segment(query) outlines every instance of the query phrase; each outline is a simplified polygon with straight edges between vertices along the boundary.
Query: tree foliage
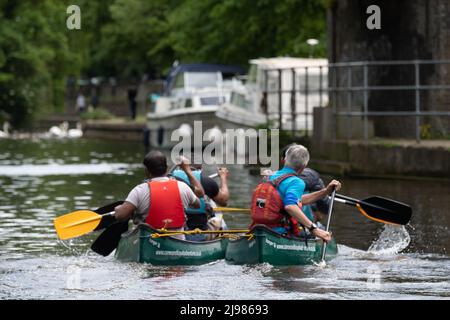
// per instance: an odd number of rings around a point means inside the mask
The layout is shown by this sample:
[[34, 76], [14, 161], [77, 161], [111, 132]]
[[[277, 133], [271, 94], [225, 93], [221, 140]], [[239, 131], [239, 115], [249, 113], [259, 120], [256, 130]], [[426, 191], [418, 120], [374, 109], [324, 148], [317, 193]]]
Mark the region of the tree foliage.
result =
[[39, 106], [44, 107], [49, 105], [62, 106], [64, 90], [64, 77], [71, 72], [71, 62], [75, 57], [69, 49], [68, 40], [61, 26], [65, 21], [65, 16], [58, 13], [65, 12], [65, 8], [59, 0], [52, 0], [37, 1], [29, 0], [20, 1], [8, 0], [2, 0], [0, 6], [0, 110], [10, 115], [13, 124], [20, 125], [30, 118]]
[[81, 30], [67, 30], [66, 25], [68, 0], [0, 0], [0, 111], [9, 114], [16, 125], [23, 124], [31, 115], [42, 111], [46, 107], [61, 108], [63, 103], [65, 80], [68, 76], [115, 76], [119, 78], [138, 78], [145, 74], [155, 77], [161, 77], [176, 59], [181, 62], [205, 62], [247, 65], [249, 59], [261, 57], [282, 56], [308, 56], [310, 49], [306, 43], [307, 38], [316, 38], [321, 40], [314, 56], [325, 56], [325, 14], [326, 0], [107, 0], [78, 0], [81, 11]]

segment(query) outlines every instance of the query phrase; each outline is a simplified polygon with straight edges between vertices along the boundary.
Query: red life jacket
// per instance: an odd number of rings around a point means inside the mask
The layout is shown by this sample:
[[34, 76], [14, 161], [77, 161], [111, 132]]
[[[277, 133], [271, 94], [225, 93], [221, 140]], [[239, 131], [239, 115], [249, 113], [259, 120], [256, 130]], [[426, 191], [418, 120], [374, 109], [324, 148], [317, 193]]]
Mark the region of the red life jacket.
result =
[[[286, 227], [293, 235], [299, 235], [298, 222], [285, 211], [284, 208], [282, 199], [278, 191], [278, 188], [282, 181], [289, 177], [296, 176], [295, 174], [285, 174], [271, 181], [264, 181], [257, 186], [252, 196], [251, 213], [252, 222], [251, 227], [257, 224], [263, 224], [271, 228], [278, 227]], [[299, 204], [299, 205], [301, 209], [301, 204]]]
[[181, 200], [180, 192], [178, 186], [178, 181], [171, 179], [167, 181], [149, 181], [150, 203], [148, 214], [145, 222], [156, 229], [165, 228], [180, 228], [184, 226], [185, 222], [185, 215], [182, 201]]

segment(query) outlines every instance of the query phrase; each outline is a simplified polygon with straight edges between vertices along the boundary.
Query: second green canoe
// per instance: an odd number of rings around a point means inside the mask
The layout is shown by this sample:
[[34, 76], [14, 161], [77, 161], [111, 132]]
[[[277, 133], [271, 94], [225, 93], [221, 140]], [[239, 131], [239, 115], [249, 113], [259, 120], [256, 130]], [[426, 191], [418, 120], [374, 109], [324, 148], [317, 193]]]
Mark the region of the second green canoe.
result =
[[[262, 225], [256, 225], [251, 231], [252, 236], [248, 237], [244, 237], [234, 240], [230, 239], [226, 250], [225, 259], [232, 264], [245, 264], [268, 263], [274, 265], [305, 265], [320, 261], [321, 257], [322, 244], [322, 240], [318, 239], [308, 239], [306, 243], [303, 238], [295, 238], [283, 236]], [[337, 255], [337, 245], [334, 237], [327, 245], [326, 256], [325, 260], [329, 260]]]

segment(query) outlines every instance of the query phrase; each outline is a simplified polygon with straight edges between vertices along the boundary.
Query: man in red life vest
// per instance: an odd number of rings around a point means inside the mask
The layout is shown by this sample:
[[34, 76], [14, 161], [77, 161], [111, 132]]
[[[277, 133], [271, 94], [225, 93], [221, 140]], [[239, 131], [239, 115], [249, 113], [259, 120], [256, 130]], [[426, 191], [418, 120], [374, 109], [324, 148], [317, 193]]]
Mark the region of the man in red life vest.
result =
[[[138, 185], [131, 191], [123, 204], [115, 208], [115, 216], [117, 220], [123, 221], [133, 217], [133, 222], [137, 224], [145, 222], [154, 228], [159, 229], [163, 228], [174, 231], [179, 231], [183, 230], [185, 223], [185, 208], [189, 207], [194, 208], [200, 208], [200, 201], [198, 197], [204, 197], [204, 192], [200, 182], [196, 180], [192, 173], [189, 162], [186, 158], [181, 158], [180, 168], [185, 172], [193, 188], [192, 189], [185, 183], [167, 177], [167, 161], [165, 155], [158, 151], [151, 151], [144, 158], [145, 173], [149, 181]], [[184, 240], [184, 234], [178, 237]]]

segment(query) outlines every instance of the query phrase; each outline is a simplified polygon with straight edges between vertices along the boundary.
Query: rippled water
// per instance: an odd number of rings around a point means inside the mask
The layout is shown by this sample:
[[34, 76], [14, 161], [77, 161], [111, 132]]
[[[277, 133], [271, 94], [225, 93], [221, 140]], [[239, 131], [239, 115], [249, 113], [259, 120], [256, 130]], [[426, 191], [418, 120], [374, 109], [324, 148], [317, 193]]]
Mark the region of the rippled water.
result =
[[[175, 267], [160, 267], [115, 261], [112, 255], [106, 258], [97, 255], [89, 250], [89, 245], [97, 235], [93, 234], [62, 242], [57, 240], [52, 221], [55, 216], [79, 209], [91, 209], [125, 198], [129, 190], [143, 180], [143, 171], [140, 165], [144, 151], [140, 144], [83, 140], [31, 142], [26, 140], [0, 142], [0, 298], [83, 299], [303, 299], [409, 299], [450, 298], [450, 235], [449, 231], [450, 187], [447, 182], [423, 182], [366, 179], [362, 180], [344, 179], [342, 194], [360, 198], [376, 194], [408, 203], [414, 208], [411, 224], [401, 228], [384, 225], [368, 220], [353, 209], [341, 204], [336, 204], [331, 228], [339, 242], [340, 254], [323, 269], [316, 266], [275, 267], [265, 264], [254, 266], [234, 266], [221, 261], [201, 266]], [[231, 168], [230, 190], [233, 198], [230, 206], [248, 206], [251, 191], [258, 182], [258, 177], [251, 176], [245, 168], [236, 166]], [[247, 227], [249, 220], [248, 214], [230, 213], [226, 217], [229, 227]]]

